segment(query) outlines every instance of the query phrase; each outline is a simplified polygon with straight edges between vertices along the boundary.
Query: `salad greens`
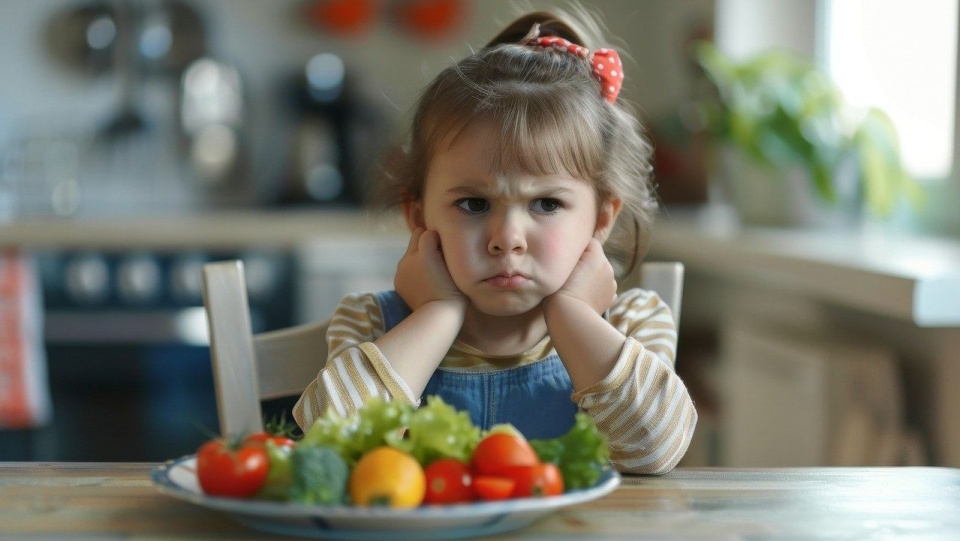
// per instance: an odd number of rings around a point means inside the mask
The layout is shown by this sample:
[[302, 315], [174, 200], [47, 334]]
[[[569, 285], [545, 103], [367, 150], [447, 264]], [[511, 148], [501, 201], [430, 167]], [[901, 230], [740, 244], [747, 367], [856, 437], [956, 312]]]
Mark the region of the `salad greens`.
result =
[[542, 462], [552, 462], [558, 466], [564, 479], [564, 486], [566, 490], [585, 488], [594, 485], [609, 461], [609, 452], [606, 435], [598, 430], [592, 417], [582, 412], [577, 412], [574, 425], [566, 434], [558, 438], [529, 441]]
[[397, 401], [387, 401], [377, 396], [368, 400], [355, 414], [343, 417], [331, 409], [322, 417], [318, 418], [305, 433], [300, 445], [324, 445], [335, 449], [352, 467], [364, 453], [377, 447], [390, 444], [388, 437], [394, 433], [399, 433], [408, 422], [415, 408], [410, 404]]
[[352, 416], [343, 417], [330, 410], [307, 430], [300, 445], [325, 445], [336, 449], [351, 466], [366, 452], [383, 445], [389, 445], [410, 453], [422, 464], [428, 464], [438, 458], [450, 457], [468, 461], [481, 436], [481, 430], [473, 424], [468, 413], [459, 411], [447, 404], [438, 396], [427, 397], [425, 405], [416, 410], [412, 404], [395, 401], [387, 401], [379, 397], [372, 398]]
[[447, 404], [438, 396], [427, 397], [426, 405], [414, 411], [410, 416], [407, 424], [408, 428], [405, 439], [400, 437], [396, 431], [387, 436], [392, 445], [411, 454], [423, 465], [427, 465], [440, 458], [454, 458], [464, 462], [469, 462], [474, 449], [482, 438], [481, 430], [473, 424], [468, 412], [456, 410], [453, 406]]

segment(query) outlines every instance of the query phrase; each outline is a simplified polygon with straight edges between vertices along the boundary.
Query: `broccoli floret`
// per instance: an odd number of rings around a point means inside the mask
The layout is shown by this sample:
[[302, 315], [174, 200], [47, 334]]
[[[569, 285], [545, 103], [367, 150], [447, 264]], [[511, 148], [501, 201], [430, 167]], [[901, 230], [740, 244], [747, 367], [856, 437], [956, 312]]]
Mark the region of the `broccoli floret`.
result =
[[290, 492], [290, 500], [304, 504], [337, 505], [344, 503], [349, 471], [347, 463], [334, 449], [325, 446], [301, 445], [294, 450], [292, 457], [293, 483]]

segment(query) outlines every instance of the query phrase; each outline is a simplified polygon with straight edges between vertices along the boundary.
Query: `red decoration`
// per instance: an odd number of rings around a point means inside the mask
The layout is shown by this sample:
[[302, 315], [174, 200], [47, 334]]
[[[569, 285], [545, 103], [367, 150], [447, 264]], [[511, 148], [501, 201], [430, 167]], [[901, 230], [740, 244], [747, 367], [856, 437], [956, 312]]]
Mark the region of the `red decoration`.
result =
[[358, 33], [369, 27], [373, 20], [376, 9], [376, 0], [316, 0], [308, 8], [308, 15], [313, 22], [322, 28], [333, 33], [345, 35]]
[[[537, 36], [530, 39], [527, 43], [537, 47], [557, 49], [581, 58], [587, 59], [591, 62], [592, 72], [594, 76], [600, 84], [602, 96], [610, 103], [614, 103], [622, 86], [623, 76], [622, 64], [618, 54], [615, 50], [607, 48], [597, 49], [592, 55], [587, 48], [559, 37], [553, 36]], [[535, 31], [539, 33], [539, 26]]]
[[461, 25], [464, 19], [465, 5], [461, 0], [404, 0], [397, 5], [396, 20], [399, 25], [419, 37], [430, 40], [441, 39], [452, 35]]

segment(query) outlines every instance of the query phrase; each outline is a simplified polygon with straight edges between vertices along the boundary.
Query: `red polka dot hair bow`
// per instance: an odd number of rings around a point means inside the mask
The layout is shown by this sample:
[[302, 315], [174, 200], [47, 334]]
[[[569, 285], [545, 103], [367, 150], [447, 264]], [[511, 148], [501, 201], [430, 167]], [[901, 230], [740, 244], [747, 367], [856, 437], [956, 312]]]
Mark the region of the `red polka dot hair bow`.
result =
[[553, 48], [564, 51], [584, 59], [588, 59], [592, 66], [592, 73], [601, 85], [601, 94], [609, 103], [614, 103], [622, 87], [623, 77], [622, 65], [618, 54], [615, 49], [605, 48], [598, 49], [591, 54], [587, 48], [573, 43], [565, 39], [554, 36], [536, 36], [539, 32], [539, 25], [535, 25], [524, 41], [525, 44], [545, 48]]

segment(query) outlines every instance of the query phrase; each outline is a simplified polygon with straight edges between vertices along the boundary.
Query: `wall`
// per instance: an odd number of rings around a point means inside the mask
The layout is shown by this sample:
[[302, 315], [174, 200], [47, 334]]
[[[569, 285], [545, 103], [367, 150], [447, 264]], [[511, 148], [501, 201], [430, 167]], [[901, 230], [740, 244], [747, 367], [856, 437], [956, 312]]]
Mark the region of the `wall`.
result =
[[[410, 38], [380, 14], [371, 31], [357, 37], [336, 39], [301, 20], [302, 0], [194, 0], [191, 4], [203, 13], [208, 28], [210, 54], [237, 66], [243, 77], [249, 105], [249, 123], [254, 168], [252, 177], [270, 183], [283, 163], [291, 114], [284, 86], [309, 58], [320, 51], [340, 54], [359, 81], [372, 106], [382, 110], [395, 130], [423, 85], [454, 58], [481, 44], [514, 15], [513, 1], [467, 1], [470, 13], [467, 30], [454, 39], [432, 44]], [[62, 131], [87, 133], [115, 113], [120, 96], [117, 78], [110, 73], [92, 78], [53, 60], [42, 37], [51, 14], [82, 2], [63, 0], [37, 0], [29, 2], [0, 2], [0, 73], [5, 84], [0, 85], [0, 145], [30, 132]], [[603, 13], [612, 35], [618, 36], [633, 57], [626, 59], [628, 79], [622, 97], [638, 104], [649, 118], [668, 113], [688, 91], [693, 76], [683, 58], [683, 45], [693, 28], [711, 24], [713, 0], [624, 2], [616, 0], [586, 2], [587, 8]], [[169, 102], [177, 80], [151, 79], [144, 90], [144, 107], [161, 125], [169, 124], [176, 108]], [[550, 6], [544, 2], [527, 2], [532, 7]]]
[[816, 48], [818, 33], [816, 26], [817, 20], [817, 2], [790, 0], [768, 0], [760, 3], [755, 0], [718, 0], [716, 7], [716, 44], [728, 54], [738, 59], [745, 59], [765, 48], [772, 47], [790, 49], [813, 59], [817, 53]]

